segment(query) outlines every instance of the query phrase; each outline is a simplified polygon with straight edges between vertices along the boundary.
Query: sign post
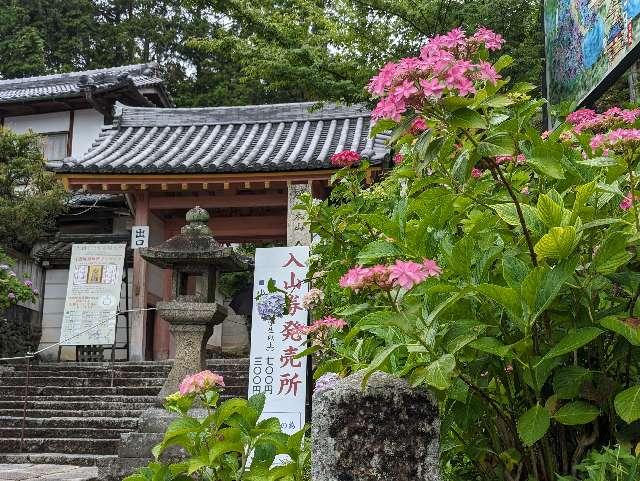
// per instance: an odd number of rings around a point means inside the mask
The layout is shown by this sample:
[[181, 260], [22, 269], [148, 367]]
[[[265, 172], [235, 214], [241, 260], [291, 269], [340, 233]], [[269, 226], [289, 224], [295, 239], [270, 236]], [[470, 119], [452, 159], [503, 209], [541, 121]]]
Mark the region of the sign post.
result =
[[74, 346], [83, 345], [113, 345], [115, 341], [116, 318], [120, 302], [126, 244], [73, 244], [65, 305], [60, 335], [60, 345]]
[[283, 432], [291, 434], [301, 429], [305, 424], [305, 408], [307, 392], [307, 359], [293, 359], [297, 354], [305, 349], [306, 337], [299, 333], [295, 326], [307, 324], [308, 312], [302, 307], [301, 298], [309, 290], [304, 280], [307, 275], [308, 246], [292, 246], [290, 247], [260, 248], [255, 251], [254, 299], [260, 294], [267, 292], [267, 284], [271, 278], [275, 281], [277, 287], [287, 292], [291, 298], [291, 305], [289, 314], [276, 319], [273, 324], [261, 318], [257, 310], [257, 302], [254, 301], [252, 320], [249, 391], [249, 396], [260, 393], [266, 394], [266, 400], [263, 417], [277, 417], [280, 421]]

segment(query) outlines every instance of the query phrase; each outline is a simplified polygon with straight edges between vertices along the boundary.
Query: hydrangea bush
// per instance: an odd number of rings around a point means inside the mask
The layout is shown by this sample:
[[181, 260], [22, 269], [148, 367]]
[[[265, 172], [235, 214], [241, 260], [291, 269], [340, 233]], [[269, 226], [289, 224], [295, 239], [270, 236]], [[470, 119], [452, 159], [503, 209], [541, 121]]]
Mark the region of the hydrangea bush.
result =
[[20, 302], [25, 302], [34, 301], [39, 294], [38, 290], [34, 287], [32, 281], [25, 277], [21, 278], [13, 269], [13, 260], [8, 257], [0, 250], [0, 312]]
[[321, 203], [304, 198], [301, 205], [309, 215], [312, 232], [318, 236], [312, 259], [314, 317], [343, 319], [349, 326], [332, 330], [306, 352], [322, 351], [322, 362], [315, 371], [316, 379], [330, 372], [345, 375], [364, 368], [367, 376], [379, 369], [407, 378], [412, 385], [432, 388], [440, 399], [442, 422], [442, 456], [445, 475], [456, 480], [552, 481], [573, 479], [589, 450], [619, 443], [636, 450], [640, 439], [640, 277], [637, 253], [639, 234], [637, 175], [640, 143], [638, 111], [576, 112], [554, 131], [541, 134], [534, 126], [539, 122], [543, 101], [531, 96], [532, 84], [510, 85], [504, 71], [513, 61], [505, 55], [492, 62], [489, 58], [504, 44], [501, 36], [483, 28], [470, 36], [459, 29], [429, 40], [418, 56], [387, 64], [367, 87], [378, 102], [373, 113], [374, 133], [389, 131], [394, 166], [375, 185], [366, 185], [369, 163], [350, 154], [334, 159], [341, 168], [334, 177], [331, 198]]
[[[282, 432], [279, 418], [261, 418], [265, 402], [264, 394], [255, 395], [248, 399], [233, 398], [220, 402], [225, 384], [222, 375], [209, 371], [203, 371], [186, 377], [179, 386], [179, 391], [166, 398], [165, 409], [178, 417], [168, 426], [162, 442], [152, 450], [156, 460], [123, 481], [188, 481], [196, 479], [206, 481], [307, 481], [310, 468], [310, 448], [305, 437], [307, 427], [291, 435]], [[180, 447], [186, 453], [186, 458], [170, 463], [160, 461], [160, 456], [171, 446]], [[193, 408], [205, 409], [204, 415], [199, 415]]]

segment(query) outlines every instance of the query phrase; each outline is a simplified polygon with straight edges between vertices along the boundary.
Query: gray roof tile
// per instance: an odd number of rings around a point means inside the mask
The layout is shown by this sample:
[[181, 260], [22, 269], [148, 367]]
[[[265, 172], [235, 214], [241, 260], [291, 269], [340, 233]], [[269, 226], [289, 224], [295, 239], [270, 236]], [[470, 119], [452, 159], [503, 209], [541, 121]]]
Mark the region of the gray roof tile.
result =
[[142, 64], [128, 65], [117, 67], [24, 78], [0, 80], [0, 104], [39, 100], [44, 100], [48, 98], [65, 98], [78, 96], [81, 91], [81, 85], [83, 81], [87, 81], [98, 89], [105, 89], [117, 84], [119, 76], [126, 74], [138, 88], [162, 84], [158, 66], [155, 62]]
[[328, 104], [317, 110], [310, 110], [315, 103], [302, 103], [232, 107], [163, 109], [153, 108], [125, 107], [113, 126], [106, 127], [88, 152], [78, 159], [68, 158], [54, 168], [62, 172], [113, 173], [164, 173], [268, 171], [286, 171], [331, 168], [330, 156], [343, 150], [354, 150], [374, 162], [378, 162], [388, 154], [385, 134], [369, 139], [370, 113], [362, 106], [343, 106]]

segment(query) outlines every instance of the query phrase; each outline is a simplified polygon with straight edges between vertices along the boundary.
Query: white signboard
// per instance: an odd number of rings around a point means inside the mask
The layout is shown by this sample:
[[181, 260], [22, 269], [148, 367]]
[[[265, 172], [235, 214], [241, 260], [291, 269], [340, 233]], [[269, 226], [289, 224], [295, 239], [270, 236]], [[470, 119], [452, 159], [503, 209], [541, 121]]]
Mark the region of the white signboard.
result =
[[131, 236], [131, 249], [145, 248], [149, 246], [149, 226], [133, 226]]
[[260, 393], [266, 393], [266, 402], [262, 418], [276, 417], [280, 419], [282, 431], [290, 434], [301, 429], [305, 423], [305, 408], [307, 388], [306, 359], [294, 359], [294, 356], [305, 349], [304, 341], [307, 339], [295, 330], [296, 324], [307, 325], [308, 312], [301, 305], [302, 296], [309, 290], [304, 280], [307, 274], [308, 246], [292, 246], [290, 247], [262, 248], [256, 249], [254, 281], [254, 299], [260, 294], [268, 292], [267, 285], [271, 278], [276, 282], [277, 287], [288, 292], [292, 298], [290, 314], [277, 319], [273, 325], [261, 318], [257, 311], [257, 302], [254, 300], [252, 319], [249, 391], [249, 396]]
[[116, 317], [120, 300], [126, 244], [73, 244], [68, 283], [60, 337], [61, 345], [111, 345], [115, 342]]

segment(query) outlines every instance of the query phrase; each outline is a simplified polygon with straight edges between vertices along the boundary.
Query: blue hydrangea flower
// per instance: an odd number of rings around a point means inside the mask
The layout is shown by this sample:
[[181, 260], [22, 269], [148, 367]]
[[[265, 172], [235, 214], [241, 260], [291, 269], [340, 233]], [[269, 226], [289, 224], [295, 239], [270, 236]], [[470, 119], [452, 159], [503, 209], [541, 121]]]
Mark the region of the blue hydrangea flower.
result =
[[326, 373], [321, 376], [316, 380], [314, 392], [318, 393], [326, 391], [334, 387], [337, 382], [341, 379], [339, 375], [335, 373]]
[[271, 322], [285, 314], [286, 299], [283, 293], [275, 292], [276, 293], [271, 293], [260, 296], [257, 301], [257, 309], [260, 316], [263, 320]]

